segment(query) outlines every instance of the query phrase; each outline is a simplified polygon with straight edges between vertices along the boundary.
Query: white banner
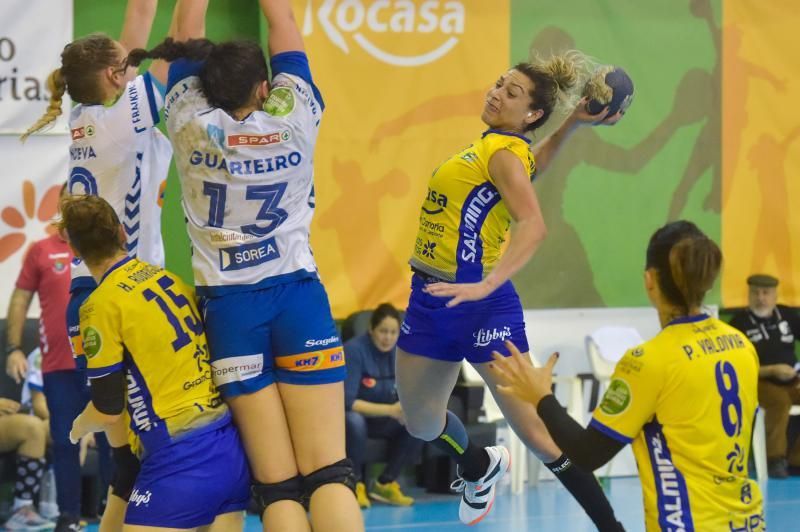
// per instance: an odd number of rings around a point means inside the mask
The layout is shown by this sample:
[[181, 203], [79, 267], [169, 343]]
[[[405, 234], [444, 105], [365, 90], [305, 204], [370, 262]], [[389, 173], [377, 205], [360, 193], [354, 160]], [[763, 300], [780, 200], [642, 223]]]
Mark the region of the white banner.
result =
[[[50, 95], [46, 87], [47, 76], [60, 65], [60, 55], [65, 45], [72, 40], [73, 2], [68, 0], [1, 0], [0, 5], [0, 134], [18, 134], [27, 130], [46, 110]], [[63, 105], [64, 113], [49, 132], [54, 133], [67, 133], [66, 115], [70, 105], [66, 97]]]
[[[70, 137], [65, 135], [32, 136], [23, 145], [16, 136], [0, 135], [0, 155], [4, 163], [0, 166], [0, 262], [0, 318], [6, 318], [8, 302], [26, 252], [30, 245], [52, 233], [51, 221], [55, 217], [60, 188], [67, 179]], [[38, 305], [30, 311], [29, 317], [38, 316]]]

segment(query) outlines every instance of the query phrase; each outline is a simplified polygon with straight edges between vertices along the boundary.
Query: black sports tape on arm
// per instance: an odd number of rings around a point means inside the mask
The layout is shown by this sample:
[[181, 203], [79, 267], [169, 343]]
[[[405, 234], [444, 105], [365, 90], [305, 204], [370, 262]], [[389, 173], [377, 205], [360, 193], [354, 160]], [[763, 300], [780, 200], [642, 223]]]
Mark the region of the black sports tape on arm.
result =
[[539, 402], [537, 412], [545, 424], [554, 441], [567, 457], [579, 467], [587, 471], [593, 471], [610, 460], [626, 445], [609, 437], [592, 427], [584, 428], [574, 420], [558, 402], [554, 395], [548, 395]]
[[108, 375], [90, 380], [90, 386], [91, 400], [96, 409], [100, 412], [107, 415], [120, 415], [125, 407], [126, 383], [124, 372], [120, 371], [116, 371]]

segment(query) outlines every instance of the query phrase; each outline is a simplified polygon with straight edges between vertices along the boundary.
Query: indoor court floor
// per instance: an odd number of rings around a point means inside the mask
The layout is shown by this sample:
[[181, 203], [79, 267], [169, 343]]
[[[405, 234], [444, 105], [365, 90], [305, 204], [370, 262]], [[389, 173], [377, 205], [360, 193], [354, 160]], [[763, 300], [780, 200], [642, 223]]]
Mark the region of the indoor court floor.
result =
[[[561, 486], [552, 481], [545, 481], [515, 497], [506, 491], [497, 498], [494, 509], [486, 519], [477, 525], [468, 528], [458, 522], [458, 499], [454, 496], [427, 496], [423, 492], [410, 494], [419, 497], [418, 502], [408, 509], [378, 504], [365, 511], [366, 527], [368, 532], [407, 530], [417, 532], [473, 531], [478, 532], [590, 532], [596, 530], [578, 505]], [[770, 480], [767, 487], [766, 519], [769, 530], [776, 531], [799, 530], [797, 510], [800, 506], [800, 477], [781, 481]], [[608, 493], [611, 503], [628, 532], [642, 532], [644, 528], [640, 486], [637, 477], [612, 479]], [[258, 517], [248, 515], [246, 532], [260, 532], [261, 528]], [[96, 526], [87, 530], [97, 531]]]

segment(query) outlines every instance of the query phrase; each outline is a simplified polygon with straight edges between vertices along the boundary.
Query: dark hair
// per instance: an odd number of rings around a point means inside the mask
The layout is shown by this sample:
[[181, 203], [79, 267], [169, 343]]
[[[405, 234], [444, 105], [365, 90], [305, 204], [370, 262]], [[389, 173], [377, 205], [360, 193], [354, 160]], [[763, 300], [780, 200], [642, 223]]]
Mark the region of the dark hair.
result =
[[400, 313], [394, 306], [389, 303], [382, 303], [374, 310], [370, 318], [370, 330], [375, 329], [385, 318], [390, 317], [396, 319], [399, 325], [401, 321]]
[[109, 203], [98, 196], [90, 195], [66, 196], [60, 201], [61, 220], [58, 224], [59, 229], [65, 231], [70, 243], [84, 261], [90, 264], [96, 264], [125, 250], [119, 231], [120, 227], [120, 221], [116, 213]]
[[68, 93], [73, 101], [84, 104], [100, 104], [103, 97], [98, 79], [99, 73], [107, 67], [116, 66], [124, 70], [119, 54], [119, 48], [113, 39], [103, 33], [94, 33], [67, 44], [61, 54], [61, 67], [55, 70], [48, 76], [46, 84], [51, 94], [49, 105], [43, 116], [21, 136], [22, 140], [51, 124], [62, 112], [62, 101], [64, 93]]
[[525, 131], [533, 131], [546, 123], [559, 101], [560, 95], [567, 92], [577, 84], [579, 76], [579, 64], [584, 58], [577, 52], [569, 52], [555, 56], [546, 61], [525, 62], [516, 64], [513, 68], [526, 76], [534, 83], [534, 88], [529, 93], [532, 100], [530, 110], [543, 110], [542, 116], [526, 127]]
[[646, 268], [656, 270], [659, 287], [668, 301], [684, 310], [688, 314], [689, 310], [700, 306], [707, 291], [711, 288], [717, 277], [721, 266], [722, 254], [716, 243], [709, 238], [694, 224], [688, 221], [676, 221], [663, 226], [654, 233], [649, 242], [646, 258]]
[[266, 59], [260, 46], [256, 42], [242, 40], [225, 42], [216, 44], [207, 39], [193, 39], [186, 41], [176, 41], [169, 37], [151, 50], [135, 49], [128, 54], [127, 65], [138, 66], [144, 59], [162, 59], [170, 61], [182, 58], [205, 62], [199, 74], [203, 92], [211, 105], [230, 113], [246, 105], [252, 98], [255, 87], [269, 77]]

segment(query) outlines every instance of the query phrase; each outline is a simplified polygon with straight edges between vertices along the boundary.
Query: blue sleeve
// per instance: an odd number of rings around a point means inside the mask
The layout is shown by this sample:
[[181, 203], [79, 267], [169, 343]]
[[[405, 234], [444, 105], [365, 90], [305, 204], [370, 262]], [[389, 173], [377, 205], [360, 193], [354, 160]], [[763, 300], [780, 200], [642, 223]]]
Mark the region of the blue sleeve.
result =
[[204, 65], [204, 61], [192, 61], [188, 59], [178, 59], [170, 63], [168, 75], [168, 80], [166, 90], [167, 94], [178, 83], [187, 77], [198, 76]]
[[283, 73], [297, 76], [309, 84], [312, 90], [314, 97], [320, 105], [320, 109], [324, 110], [325, 105], [320, 92], [313, 81], [311, 74], [307, 56], [303, 51], [289, 51], [277, 54], [271, 57], [270, 65], [273, 78], [279, 74]]
[[158, 124], [160, 119], [159, 111], [159, 107], [155, 97], [155, 91], [159, 92], [161, 96], [161, 100], [163, 103], [164, 97], [163, 86], [149, 71], [144, 74], [145, 90], [150, 111], [153, 123], [154, 126]]
[[362, 353], [354, 339], [349, 341], [344, 345], [347, 375], [345, 382], [345, 407], [347, 411], [351, 411], [353, 403], [357, 398], [358, 393], [362, 376]]

